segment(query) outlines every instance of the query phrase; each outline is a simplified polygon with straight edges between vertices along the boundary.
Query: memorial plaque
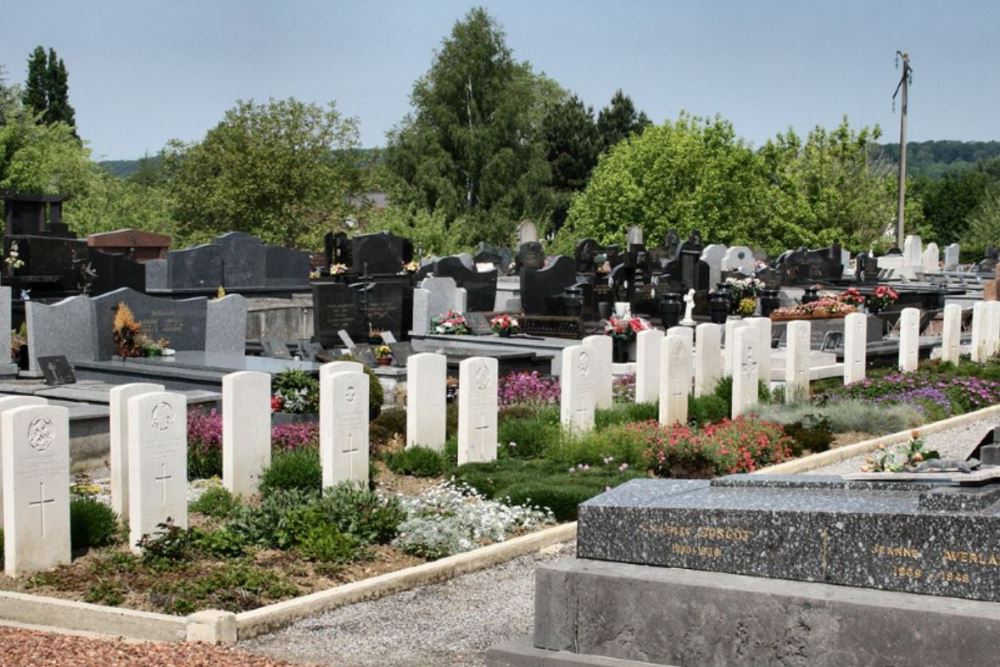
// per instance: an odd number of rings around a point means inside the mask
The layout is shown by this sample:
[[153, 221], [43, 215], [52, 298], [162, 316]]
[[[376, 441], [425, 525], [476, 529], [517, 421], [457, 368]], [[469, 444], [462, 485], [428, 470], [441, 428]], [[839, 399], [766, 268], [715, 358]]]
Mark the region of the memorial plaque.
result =
[[37, 360], [39, 365], [43, 372], [45, 384], [54, 386], [58, 385], [71, 384], [76, 383], [76, 378], [72, 367], [65, 356], [61, 355], [54, 356], [40, 357]]
[[847, 480], [837, 476], [734, 475], [710, 481], [672, 480], [634, 480], [581, 505], [579, 519], [578, 556], [582, 558], [722, 572], [991, 601], [1000, 601], [1000, 517], [995, 508], [1000, 496], [1000, 484], [986, 480], [979, 486], [961, 486], [943, 479], [903, 481]]
[[466, 315], [466, 321], [470, 328], [473, 335], [491, 335], [493, 332], [491, 327], [489, 321], [483, 313], [479, 312], [471, 312]]

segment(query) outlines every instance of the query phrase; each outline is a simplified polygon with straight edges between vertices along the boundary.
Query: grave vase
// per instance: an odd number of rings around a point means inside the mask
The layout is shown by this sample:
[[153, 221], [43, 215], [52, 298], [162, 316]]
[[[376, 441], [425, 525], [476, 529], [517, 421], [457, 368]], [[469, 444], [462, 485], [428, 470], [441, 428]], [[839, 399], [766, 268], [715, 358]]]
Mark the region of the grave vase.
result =
[[778, 296], [778, 290], [772, 289], [764, 289], [759, 300], [760, 312], [761, 316], [767, 317], [780, 306], [780, 300]]
[[612, 350], [614, 363], [627, 363], [629, 360], [629, 348], [630, 344], [627, 340], [615, 337], [612, 338], [613, 344]]
[[806, 304], [818, 301], [819, 300], [818, 289], [816, 286], [805, 287], [803, 298], [802, 296], [801, 303]]
[[678, 325], [684, 307], [682, 303], [680, 294], [674, 293], [666, 293], [660, 300], [658, 304], [658, 310], [661, 321], [665, 329]]
[[716, 292], [709, 300], [709, 314], [712, 322], [716, 324], [724, 324], [728, 316], [730, 308], [730, 302], [728, 297], [724, 294]]
[[578, 288], [566, 288], [562, 298], [564, 315], [568, 317], [580, 317], [582, 313], [583, 303], [582, 291]]

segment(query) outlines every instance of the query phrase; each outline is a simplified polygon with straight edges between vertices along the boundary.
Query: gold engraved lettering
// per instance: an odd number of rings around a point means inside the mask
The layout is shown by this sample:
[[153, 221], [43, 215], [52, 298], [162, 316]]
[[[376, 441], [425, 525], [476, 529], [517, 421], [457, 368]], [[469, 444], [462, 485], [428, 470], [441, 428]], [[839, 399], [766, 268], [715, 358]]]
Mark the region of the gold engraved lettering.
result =
[[895, 576], [909, 579], [921, 579], [923, 576], [923, 569], [909, 566], [897, 566], [892, 569], [892, 571]]
[[674, 537], [691, 537], [693, 534], [693, 528], [686, 526], [680, 526], [668, 524], [659, 524], [644, 523], [639, 527], [645, 532], [654, 533]]
[[704, 539], [727, 541], [740, 541], [744, 542], [749, 541], [752, 535], [751, 531], [745, 529], [726, 527], [700, 527], [697, 531], [696, 537]]
[[876, 556], [887, 557], [892, 557], [907, 558], [915, 560], [921, 559], [922, 555], [919, 549], [908, 547], [877, 545], [871, 546], [871, 553]]
[[963, 551], [951, 550], [945, 549], [943, 559], [944, 563], [955, 562], [994, 567], [1000, 567], [1000, 559], [995, 553], [987, 553]]
[[721, 556], [721, 550], [719, 547], [697, 546], [675, 543], [671, 545], [671, 550], [674, 554], [689, 556], [696, 556], [708, 558], [717, 558]]

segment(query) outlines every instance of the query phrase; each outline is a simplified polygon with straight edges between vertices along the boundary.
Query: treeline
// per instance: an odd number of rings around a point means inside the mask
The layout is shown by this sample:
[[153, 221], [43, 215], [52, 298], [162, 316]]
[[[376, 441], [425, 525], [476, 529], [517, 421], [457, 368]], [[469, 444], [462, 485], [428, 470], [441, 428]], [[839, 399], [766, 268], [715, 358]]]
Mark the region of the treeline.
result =
[[[711, 242], [747, 244], [773, 252], [800, 245], [815, 246], [838, 240], [854, 250], [889, 243], [895, 213], [896, 185], [891, 146], [879, 146], [880, 128], [852, 127], [846, 118], [834, 129], [817, 127], [803, 136], [788, 130], [754, 150], [725, 119], [681, 116], [654, 124], [621, 89], [596, 111], [554, 80], [513, 56], [500, 25], [482, 9], [474, 9], [454, 26], [411, 91], [412, 110], [389, 133], [385, 148], [366, 149], [359, 146], [358, 119], [343, 116], [332, 101], [324, 106], [294, 100], [240, 101], [198, 142], [171, 141], [159, 153], [135, 161], [92, 162], [70, 119], [54, 118], [25, 100], [26, 88], [0, 80], [0, 188], [71, 195], [64, 217], [79, 235], [129, 226], [172, 235], [177, 246], [200, 242], [225, 231], [246, 231], [269, 242], [316, 250], [327, 230], [388, 230], [411, 237], [421, 253], [451, 253], [483, 241], [511, 245], [518, 221], [528, 217], [553, 238], [548, 248], [566, 252], [580, 236], [622, 242], [628, 225], [640, 225], [651, 243], [673, 228], [684, 234], [697, 228]], [[1000, 227], [997, 162], [983, 161], [940, 178], [910, 177], [906, 225], [929, 240], [985, 245]], [[931, 142], [933, 159], [958, 164], [989, 151], [977, 144], [972, 153], [943, 146], [961, 142]], [[54, 51], [44, 52], [46, 72], [55, 61], [54, 100], [69, 90], [64, 66]], [[388, 193], [390, 205], [383, 210], [359, 195], [375, 191]], [[922, 151], [914, 150], [910, 161], [920, 163]]]
[[[907, 174], [913, 177], [922, 177], [939, 178], [948, 173], [964, 169], [970, 169], [980, 162], [1000, 157], [1000, 141], [974, 141], [934, 140], [935, 141], [907, 142]], [[899, 143], [888, 143], [880, 146], [880, 154], [897, 165], [900, 157]]]

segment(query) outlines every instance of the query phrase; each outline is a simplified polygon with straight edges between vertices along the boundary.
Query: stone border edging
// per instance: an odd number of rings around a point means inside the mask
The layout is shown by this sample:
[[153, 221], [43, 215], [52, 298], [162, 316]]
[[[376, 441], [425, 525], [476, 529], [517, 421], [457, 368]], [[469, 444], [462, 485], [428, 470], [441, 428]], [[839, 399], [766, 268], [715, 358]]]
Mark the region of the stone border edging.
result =
[[349, 604], [375, 599], [423, 585], [436, 583], [538, 551], [546, 547], [574, 539], [576, 535], [577, 522], [570, 522], [445, 558], [277, 603], [236, 615], [237, 639], [244, 640], [289, 624], [301, 618]]
[[967, 413], [876, 438], [829, 450], [790, 461], [777, 464], [755, 471], [750, 474], [796, 474], [835, 464], [859, 455], [866, 454], [874, 450], [880, 445], [889, 445], [907, 441], [912, 431], [916, 430], [923, 434], [933, 433], [995, 416], [1000, 417], [1000, 405], [994, 405], [973, 412]]
[[449, 557], [305, 595], [239, 614], [215, 610], [203, 610], [184, 617], [0, 590], [0, 623], [22, 624], [53, 632], [86, 633], [137, 640], [167, 642], [202, 641], [215, 644], [231, 644], [281, 627], [306, 616], [360, 601], [374, 599], [423, 585], [444, 581], [459, 575], [483, 569], [575, 538], [577, 525], [573, 522], [555, 526]]

